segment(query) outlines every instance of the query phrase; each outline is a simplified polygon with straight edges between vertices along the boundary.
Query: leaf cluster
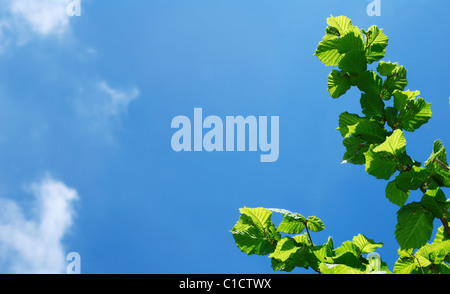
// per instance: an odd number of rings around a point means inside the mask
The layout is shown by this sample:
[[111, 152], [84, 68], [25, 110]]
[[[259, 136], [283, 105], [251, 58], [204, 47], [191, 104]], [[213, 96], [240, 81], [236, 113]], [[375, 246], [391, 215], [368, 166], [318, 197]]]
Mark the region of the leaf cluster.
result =
[[[344, 151], [343, 162], [364, 166], [366, 172], [380, 180], [387, 181], [385, 193], [388, 200], [399, 207], [395, 232], [395, 237], [400, 247], [398, 259], [394, 267], [393, 273], [449, 273], [450, 249], [450, 200], [444, 195], [444, 189], [450, 187], [450, 170], [444, 145], [441, 140], [435, 140], [431, 154], [423, 164], [407, 154], [405, 132], [415, 132], [432, 118], [431, 105], [419, 96], [420, 92], [407, 89], [407, 70], [397, 63], [383, 60], [389, 40], [382, 30], [375, 25], [366, 30], [354, 26], [349, 18], [344, 16], [330, 17], [327, 21], [325, 35], [318, 45], [314, 55], [327, 66], [335, 67], [328, 76], [328, 93], [335, 99], [340, 97], [354, 86], [360, 91], [361, 114], [344, 112], [339, 115], [338, 130], [343, 138]], [[365, 238], [361, 234], [334, 250], [331, 237], [328, 242], [319, 246], [313, 244], [308, 230], [314, 231], [315, 217], [305, 218], [299, 214], [281, 210], [271, 210], [260, 208], [253, 210], [245, 208], [241, 212], [241, 218], [232, 230], [236, 243], [241, 250], [249, 254], [270, 254], [273, 269], [291, 270], [295, 267], [310, 267], [321, 273], [367, 272], [367, 261], [360, 255], [368, 252], [359, 247], [355, 238]], [[276, 228], [269, 220], [272, 211], [284, 214], [283, 222]], [[435, 220], [439, 220], [442, 224], [430, 245]], [[412, 192], [418, 190], [422, 199], [408, 202]], [[281, 237], [280, 233], [299, 234], [293, 237]], [[368, 69], [376, 61], [375, 70]], [[251, 215], [258, 212], [263, 219]], [[307, 234], [300, 234], [305, 228]]]
[[[274, 270], [290, 272], [297, 267], [308, 269], [310, 268], [319, 273], [327, 274], [368, 273], [373, 273], [375, 268], [365, 256], [383, 245], [382, 243], [377, 243], [361, 234], [357, 235], [350, 241], [346, 241], [339, 247], [335, 248], [331, 237], [323, 244], [314, 244], [312, 239], [311, 232], [319, 232], [324, 230], [325, 226], [321, 219], [315, 216], [304, 217], [303, 215], [283, 209], [249, 208], [245, 207], [240, 209], [241, 215], [231, 231], [237, 246], [241, 251], [250, 255], [267, 255], [271, 260], [271, 265]], [[283, 214], [283, 219], [277, 226], [271, 221], [272, 212]], [[381, 261], [379, 272], [390, 273], [385, 263]]]

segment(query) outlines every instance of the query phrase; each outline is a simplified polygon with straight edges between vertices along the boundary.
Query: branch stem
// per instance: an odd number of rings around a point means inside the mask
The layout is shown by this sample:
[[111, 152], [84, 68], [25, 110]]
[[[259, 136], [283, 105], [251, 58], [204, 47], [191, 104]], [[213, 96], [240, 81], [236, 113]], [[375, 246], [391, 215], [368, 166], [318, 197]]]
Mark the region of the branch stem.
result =
[[304, 224], [309, 240], [312, 246], [315, 246], [313, 242], [307, 226], [307, 222], [304, 223]]
[[445, 218], [443, 217], [440, 218], [440, 219], [445, 229], [446, 233], [450, 236], [450, 228]]

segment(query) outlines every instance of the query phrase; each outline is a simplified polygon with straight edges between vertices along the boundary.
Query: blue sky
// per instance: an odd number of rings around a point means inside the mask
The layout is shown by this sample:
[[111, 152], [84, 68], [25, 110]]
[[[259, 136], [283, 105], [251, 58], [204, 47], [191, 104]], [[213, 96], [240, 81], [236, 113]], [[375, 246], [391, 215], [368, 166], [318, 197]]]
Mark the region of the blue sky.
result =
[[[438, 138], [450, 147], [449, 67], [447, 18], [450, 5], [447, 1], [382, 1], [382, 16], [368, 17], [366, 8], [370, 1], [362, 0], [330, 1], [239, 1], [81, 0], [82, 16], [68, 17], [65, 10], [70, 0], [4, 0], [0, 6], [0, 194], [3, 204], [0, 210], [0, 272], [65, 272], [66, 254], [73, 251], [80, 253], [83, 273], [273, 273], [268, 257], [246, 255], [237, 248], [229, 231], [238, 219], [241, 206], [283, 208], [306, 215], [316, 215], [324, 221], [326, 230], [312, 236], [316, 244], [332, 236], [336, 246], [360, 233], [385, 245], [378, 251], [391, 270], [398, 255], [394, 235], [397, 207], [386, 199], [384, 192], [386, 182], [368, 175], [362, 166], [341, 164], [344, 148], [337, 127], [339, 113], [346, 111], [360, 113], [359, 93], [355, 90], [334, 101], [326, 91], [329, 69], [312, 55], [324, 32], [327, 16], [347, 15], [361, 29], [377, 24], [390, 39], [385, 60], [401, 63], [408, 71], [408, 89], [421, 91], [421, 96], [432, 103], [433, 119], [414, 133], [406, 133], [408, 154], [423, 163], [431, 152], [433, 141]], [[171, 147], [171, 120], [180, 114], [193, 118], [194, 107], [202, 107], [204, 116], [280, 116], [280, 154], [276, 163], [259, 162], [260, 152], [174, 152]]]

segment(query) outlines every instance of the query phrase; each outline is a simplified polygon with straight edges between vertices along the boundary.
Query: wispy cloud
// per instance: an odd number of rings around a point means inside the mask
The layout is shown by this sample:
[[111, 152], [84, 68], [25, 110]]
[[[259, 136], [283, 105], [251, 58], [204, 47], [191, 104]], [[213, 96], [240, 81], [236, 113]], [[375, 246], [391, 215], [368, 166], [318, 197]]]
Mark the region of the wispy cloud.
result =
[[97, 85], [98, 89], [107, 95], [107, 99], [103, 107], [104, 115], [109, 116], [114, 116], [126, 112], [129, 103], [135, 99], [139, 96], [139, 90], [135, 87], [128, 90], [121, 90], [110, 87], [107, 83], [103, 81]]
[[74, 216], [73, 201], [79, 198], [75, 190], [66, 186], [63, 182], [56, 180], [47, 175], [44, 179], [29, 186], [30, 192], [35, 196], [32, 216], [28, 217], [15, 201], [0, 198], [0, 269], [2, 273], [17, 273], [21, 274], [32, 273], [64, 273], [66, 265], [66, 253], [62, 241], [72, 224]]
[[127, 113], [130, 103], [138, 98], [140, 94], [139, 89], [134, 86], [125, 88], [121, 87], [114, 87], [104, 80], [100, 82], [83, 86], [78, 89], [77, 97], [73, 99], [77, 115], [82, 121], [82, 126], [90, 131], [94, 133], [97, 141], [101, 138], [112, 144], [115, 141], [113, 133], [120, 127], [122, 119]]

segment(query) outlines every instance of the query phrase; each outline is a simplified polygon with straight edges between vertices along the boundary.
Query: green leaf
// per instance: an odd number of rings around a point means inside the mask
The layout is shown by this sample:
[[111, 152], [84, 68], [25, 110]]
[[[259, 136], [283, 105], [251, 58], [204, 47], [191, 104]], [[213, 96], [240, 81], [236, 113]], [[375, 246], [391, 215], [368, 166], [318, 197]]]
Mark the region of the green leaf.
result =
[[343, 137], [345, 138], [349, 136], [350, 132], [348, 127], [351, 126], [358, 124], [362, 118], [360, 117], [356, 114], [351, 114], [347, 112], [344, 112], [340, 114], [339, 119], [339, 125], [338, 129]]
[[278, 213], [282, 214], [284, 217], [282, 221], [278, 226], [277, 231], [280, 232], [290, 234], [297, 234], [301, 233], [304, 229], [304, 224], [307, 220], [301, 214], [292, 212], [288, 210], [284, 209], [269, 208], [267, 210]]
[[383, 101], [379, 96], [371, 94], [367, 94], [363, 93], [360, 100], [361, 106], [363, 110], [362, 111], [367, 117], [376, 119], [378, 120], [382, 118], [384, 114], [384, 109], [385, 105]]
[[250, 255], [252, 254], [263, 255], [269, 254], [275, 250], [275, 244], [269, 241], [267, 235], [263, 233], [254, 226], [252, 224], [251, 218], [246, 215], [241, 215], [238, 222], [231, 231], [237, 246], [241, 251]]
[[339, 53], [337, 45], [338, 45], [338, 40], [335, 36], [332, 40], [328, 34], [319, 44], [313, 56], [317, 56], [319, 60], [327, 66], [337, 66], [342, 58], [343, 58], [343, 54]]
[[354, 27], [351, 22], [351, 21], [348, 17], [344, 16], [339, 16], [335, 17], [331, 15], [331, 17], [327, 19], [327, 24], [331, 27], [336, 29], [339, 33], [340, 34], [344, 33], [347, 30]]
[[385, 141], [387, 131], [384, 128], [384, 127], [375, 121], [369, 119], [364, 117], [361, 117], [355, 114], [351, 114], [346, 112], [340, 114], [339, 119], [339, 125], [338, 129], [343, 137], [347, 138], [353, 135], [354, 136], [363, 139], [367, 142], [374, 143], [380, 143]]
[[328, 81], [328, 90], [330, 94], [333, 98], [338, 98], [347, 92], [351, 87], [350, 80], [349, 82], [349, 77], [345, 72], [336, 70], [334, 70], [329, 74]]
[[425, 268], [431, 265], [431, 261], [429, 257], [429, 244], [425, 244], [425, 245], [418, 249], [416, 253], [414, 254], [415, 256], [415, 262], [423, 268]]
[[419, 274], [420, 272], [420, 268], [416, 263], [413, 257], [400, 257], [396, 262], [393, 270], [394, 274]]
[[398, 161], [394, 158], [388, 155], [376, 152], [373, 150], [377, 147], [375, 145], [371, 145], [368, 151], [364, 153], [366, 161], [365, 162], [365, 170], [370, 174], [374, 176], [378, 179], [383, 179], [388, 180], [394, 174], [396, 170], [398, 165]]
[[446, 203], [446, 199], [444, 194], [440, 188], [438, 188], [434, 190], [427, 190], [427, 191], [423, 196], [421, 200], [421, 204], [432, 213], [434, 217], [439, 218], [441, 218], [443, 215], [447, 210]]
[[[337, 44], [338, 52], [342, 54], [348, 53], [354, 51], [359, 51], [364, 54], [363, 51], [364, 50], [364, 46], [362, 36], [358, 28], [356, 27], [355, 27], [347, 29], [344, 33], [341, 33], [341, 35], [339, 39]], [[366, 60], [365, 56], [361, 56], [365, 59]], [[367, 62], [368, 61], [363, 62], [366, 64]]]
[[272, 212], [264, 208], [249, 208], [245, 207], [240, 209], [241, 214], [242, 214], [246, 215], [250, 217], [254, 225], [262, 232], [266, 230], [271, 226], [273, 226], [273, 223], [271, 221], [271, 216]]
[[343, 158], [344, 162], [349, 162], [355, 164], [365, 164], [365, 158], [364, 154], [368, 151], [370, 144], [384, 142], [387, 131], [382, 125], [377, 122], [370, 119], [346, 112], [343, 112], [339, 117], [339, 125], [338, 129], [344, 138], [343, 143], [347, 150], [346, 151]]
[[357, 124], [347, 126], [348, 130], [346, 137], [350, 135], [357, 137], [362, 138], [369, 143], [381, 143], [385, 141], [387, 132], [382, 125], [375, 121], [371, 120], [367, 118], [360, 118]]
[[353, 242], [359, 249], [362, 254], [366, 254], [372, 252], [373, 252], [378, 248], [382, 247], [383, 243], [378, 243], [374, 242], [374, 240], [368, 238], [361, 234], [359, 234], [353, 238]]
[[312, 268], [317, 269], [319, 268], [320, 263], [327, 262], [329, 263], [332, 262], [332, 258], [334, 255], [333, 251], [334, 247], [333, 242], [331, 237], [329, 237], [327, 243], [317, 246], [310, 246], [308, 247], [309, 251], [307, 255], [306, 254], [306, 259], [308, 263]]
[[333, 264], [343, 264], [351, 267], [356, 269], [363, 270], [365, 269], [365, 266], [361, 260], [360, 256], [356, 255], [351, 252], [344, 252], [340, 254], [333, 257], [332, 256]]
[[428, 175], [427, 171], [424, 168], [420, 167], [412, 166], [411, 170], [400, 173], [396, 178], [396, 182], [398, 187], [403, 190], [405, 191], [412, 190], [416, 190], [423, 186], [427, 179]]
[[450, 187], [450, 167], [448, 166], [445, 147], [440, 140], [435, 140], [433, 147], [433, 152], [428, 159], [425, 164], [427, 172], [430, 174], [430, 180], [428, 184], [430, 189], [438, 187]]
[[386, 192], [386, 196], [389, 200], [391, 202], [394, 204], [398, 205], [401, 207], [405, 204], [408, 198], [410, 193], [409, 191], [405, 191], [401, 189], [397, 186], [396, 180], [395, 180], [393, 181], [392, 181], [387, 184], [385, 192]]
[[282, 221], [278, 226], [277, 231], [280, 232], [290, 234], [297, 234], [301, 233], [304, 229], [304, 225], [301, 219], [290, 217], [292, 216], [285, 216]]
[[272, 257], [272, 262], [271, 262], [273, 270], [277, 270], [289, 272], [293, 270], [296, 267], [302, 267], [307, 268], [309, 265], [305, 258], [308, 251], [307, 242], [308, 244], [308, 237], [304, 234], [300, 235], [297, 235], [293, 237], [286, 237], [280, 240], [278, 243], [274, 253], [273, 253], [268, 257]]
[[[436, 235], [435, 239], [433, 243], [439, 243], [445, 241], [450, 240], [450, 236], [447, 233], [444, 228], [444, 226], [440, 226], [442, 227], [439, 227], [436, 233]], [[447, 224], [450, 225], [450, 223]]]
[[337, 66], [344, 55], [338, 51], [338, 44], [340, 40], [338, 37], [345, 33], [347, 30], [352, 28], [353, 26], [348, 18], [344, 16], [335, 17], [331, 16], [327, 21], [329, 26], [326, 30], [326, 35], [318, 45], [316, 50], [313, 56], [317, 56], [319, 60], [328, 66]]
[[351, 74], [358, 74], [367, 70], [367, 62], [364, 53], [360, 50], [355, 49], [350, 51], [343, 57], [339, 63], [339, 67], [343, 72], [347, 72]]
[[239, 219], [231, 231], [236, 244], [241, 251], [250, 254], [266, 255], [274, 251], [276, 242], [280, 237], [270, 219], [271, 212], [263, 208], [243, 208]]
[[399, 165], [408, 158], [405, 151], [406, 143], [403, 132], [397, 129], [389, 136], [386, 139], [383, 143], [377, 146], [371, 145], [369, 149], [365, 154], [366, 162], [366, 171], [379, 179], [384, 179], [388, 180], [395, 172]]
[[401, 154], [405, 153], [406, 141], [406, 140], [402, 131], [397, 129], [391, 135], [386, 138], [385, 142], [381, 144], [374, 148], [373, 152], [384, 152], [395, 157], [399, 157]]
[[305, 244], [300, 244], [296, 242], [293, 238], [289, 237], [284, 237], [278, 242], [274, 251], [268, 256], [271, 258], [275, 258], [281, 261], [282, 262], [284, 262], [290, 258], [295, 254], [302, 250], [305, 250]]
[[398, 224], [396, 225], [395, 236], [399, 244], [401, 249], [418, 248], [422, 247], [430, 239], [433, 228], [433, 223], [434, 217], [430, 212], [424, 209], [420, 203], [412, 202], [402, 207], [397, 213]]
[[389, 126], [393, 129], [398, 129], [400, 125], [399, 119], [398, 116], [399, 112], [396, 108], [392, 107], [386, 107], [384, 111], [385, 115], [385, 118], [388, 125]]
[[385, 48], [387, 47], [389, 39], [383, 32], [383, 29], [380, 29], [376, 26], [371, 26], [368, 31], [369, 35], [366, 41], [367, 46], [366, 47], [366, 55], [368, 63], [370, 64], [383, 58], [386, 52]]
[[308, 217], [306, 220], [306, 224], [308, 229], [314, 232], [319, 232], [325, 229], [325, 225], [324, 224], [320, 219], [315, 216], [308, 216]]
[[383, 76], [387, 76], [383, 84], [383, 88], [387, 90], [387, 95], [384, 99], [389, 99], [392, 95], [395, 90], [403, 91], [408, 83], [406, 78], [407, 74], [407, 70], [403, 66], [399, 66], [398, 63], [394, 63], [381, 61], [380, 62], [377, 68], [378, 73]]
[[433, 145], [433, 149], [432, 153], [429, 158], [425, 163], [426, 166], [431, 165], [438, 159], [440, 161], [445, 165], [447, 165], [446, 150], [441, 140], [436, 140]]
[[348, 137], [343, 140], [343, 144], [346, 148], [346, 152], [344, 154], [343, 158], [343, 162], [346, 163], [346, 162], [354, 164], [361, 165], [365, 163], [365, 158], [364, 153], [368, 151], [370, 144], [369, 144], [362, 138], [354, 136], [349, 136], [351, 137]]
[[415, 97], [421, 93], [417, 91], [398, 91], [398, 90], [393, 93], [394, 97], [394, 106], [399, 112], [398, 117], [399, 127], [407, 131], [413, 132], [415, 130], [419, 128], [424, 124], [428, 122], [432, 115], [431, 108], [431, 104], [426, 102], [423, 98], [417, 98]]
[[377, 71], [381, 76], [385, 76], [385, 77], [393, 75], [395, 70], [397, 69], [399, 65], [398, 63], [394, 63], [382, 61], [380, 61], [377, 67]]
[[355, 244], [351, 241], [344, 241], [341, 246], [335, 249], [335, 252], [337, 256], [349, 252], [356, 256], [360, 256], [361, 252], [360, 248]]
[[360, 74], [357, 78], [357, 87], [363, 92], [372, 96], [376, 96], [382, 98], [383, 96], [381, 95], [383, 88], [383, 81], [381, 77], [379, 75], [372, 71], [367, 71], [365, 72]]
[[319, 269], [322, 275], [323, 274], [365, 274], [365, 272], [358, 269], [353, 268], [344, 264], [333, 264], [321, 263]]
[[428, 254], [429, 258], [434, 264], [438, 264], [444, 262], [450, 254], [450, 240], [446, 240], [441, 242], [431, 244], [428, 249]]

